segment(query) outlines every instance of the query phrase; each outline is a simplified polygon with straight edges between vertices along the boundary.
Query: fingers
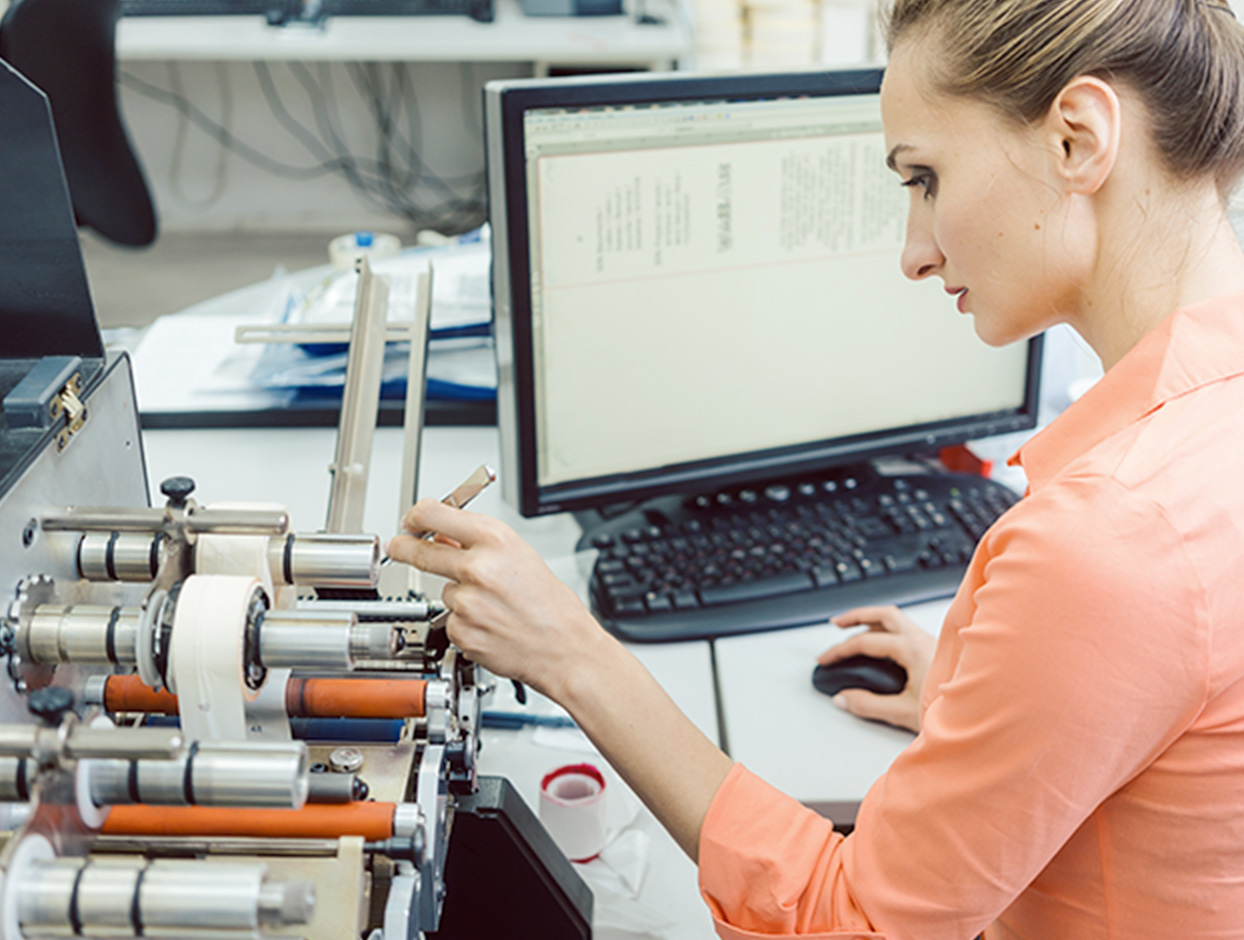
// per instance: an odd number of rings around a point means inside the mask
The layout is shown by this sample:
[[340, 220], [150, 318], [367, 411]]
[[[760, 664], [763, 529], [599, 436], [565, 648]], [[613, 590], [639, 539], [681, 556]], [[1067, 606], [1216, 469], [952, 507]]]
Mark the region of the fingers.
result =
[[904, 638], [894, 634], [866, 632], [858, 634], [827, 650], [818, 656], [818, 663], [822, 665], [833, 663], [854, 655], [862, 655], [892, 659], [901, 665], [905, 665], [904, 660], [908, 644]]
[[831, 623], [843, 628], [867, 626], [871, 629], [880, 629], [895, 633], [905, 633], [921, 629], [895, 605], [885, 605], [855, 608], [831, 618]]
[[421, 570], [455, 581], [463, 580], [466, 561], [460, 548], [437, 541], [432, 541], [416, 538], [410, 535], [398, 535], [391, 539], [386, 547], [386, 554], [393, 560], [403, 562]]
[[834, 704], [856, 717], [883, 722], [913, 731], [919, 731], [918, 705], [914, 696], [906, 694], [894, 695], [879, 695], [860, 689], [848, 689], [837, 694], [833, 700]]
[[405, 514], [402, 525], [406, 532], [414, 534], [432, 532], [439, 534], [467, 547], [476, 542], [489, 527], [491, 522], [488, 518], [453, 507], [431, 498], [418, 500]]

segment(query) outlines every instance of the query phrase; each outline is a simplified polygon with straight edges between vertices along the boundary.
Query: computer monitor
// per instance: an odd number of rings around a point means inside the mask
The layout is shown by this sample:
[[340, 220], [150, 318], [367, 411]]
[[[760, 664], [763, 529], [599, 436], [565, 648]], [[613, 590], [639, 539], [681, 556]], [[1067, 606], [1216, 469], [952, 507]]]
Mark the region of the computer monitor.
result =
[[525, 515], [622, 505], [658, 495], [748, 485], [891, 454], [929, 450], [1035, 425], [1042, 341], [991, 349], [974, 334], [971, 318], [958, 314], [939, 281], [912, 284], [899, 269], [909, 197], [886, 166], [879, 108], [880, 70], [808, 71], [775, 74], [633, 74], [489, 83], [485, 92], [502, 462], [507, 497]]

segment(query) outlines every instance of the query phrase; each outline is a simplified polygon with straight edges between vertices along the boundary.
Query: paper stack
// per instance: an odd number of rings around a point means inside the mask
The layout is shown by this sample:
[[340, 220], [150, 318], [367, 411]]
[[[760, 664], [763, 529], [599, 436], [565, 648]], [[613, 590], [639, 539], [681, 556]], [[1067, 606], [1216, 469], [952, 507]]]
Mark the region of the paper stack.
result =
[[738, 69], [745, 64], [746, 36], [745, 12], [742, 0], [691, 0], [696, 50], [696, 65], [699, 70], [722, 71]]
[[861, 65], [873, 59], [876, 0], [690, 0], [696, 41], [696, 67], [701, 70], [730, 70], [745, 67], [768, 70], [805, 67], [820, 64], [835, 66]]
[[811, 65], [818, 61], [820, 30], [820, 4], [814, 0], [747, 0], [747, 17], [749, 28], [748, 64], [754, 68], [777, 69]]

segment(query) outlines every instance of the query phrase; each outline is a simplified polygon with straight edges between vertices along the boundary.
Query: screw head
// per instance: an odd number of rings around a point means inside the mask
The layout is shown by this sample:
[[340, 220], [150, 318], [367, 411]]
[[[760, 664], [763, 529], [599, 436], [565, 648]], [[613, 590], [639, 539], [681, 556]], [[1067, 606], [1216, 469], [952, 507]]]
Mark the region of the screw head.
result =
[[32, 714], [51, 726], [59, 725], [64, 716], [74, 707], [74, 693], [67, 688], [55, 686], [47, 686], [30, 694], [27, 700], [27, 707]]
[[163, 481], [160, 487], [161, 493], [167, 497], [174, 508], [183, 508], [196, 485], [193, 479], [185, 476], [174, 476]]

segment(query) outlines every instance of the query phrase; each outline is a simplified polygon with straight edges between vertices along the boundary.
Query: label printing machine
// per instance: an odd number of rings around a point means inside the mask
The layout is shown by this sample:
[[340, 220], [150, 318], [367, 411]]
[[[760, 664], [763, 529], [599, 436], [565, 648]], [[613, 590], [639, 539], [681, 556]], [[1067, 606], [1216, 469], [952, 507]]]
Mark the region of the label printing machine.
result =
[[164, 505], [151, 506], [133, 383], [125, 355], [105, 354], [95, 319], [45, 97], [0, 61], [0, 505], [0, 901], [0, 939], [154, 937], [187, 940], [304, 937], [312, 940], [590, 936], [591, 893], [507, 781], [476, 774], [482, 674], [430, 622], [438, 604], [412, 592], [382, 598], [380, 543], [375, 535], [302, 532], [280, 507], [195, 502], [188, 478], [163, 481]]

